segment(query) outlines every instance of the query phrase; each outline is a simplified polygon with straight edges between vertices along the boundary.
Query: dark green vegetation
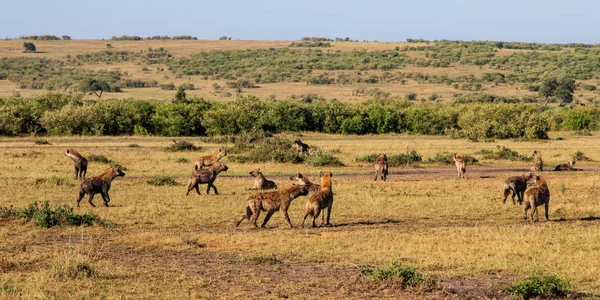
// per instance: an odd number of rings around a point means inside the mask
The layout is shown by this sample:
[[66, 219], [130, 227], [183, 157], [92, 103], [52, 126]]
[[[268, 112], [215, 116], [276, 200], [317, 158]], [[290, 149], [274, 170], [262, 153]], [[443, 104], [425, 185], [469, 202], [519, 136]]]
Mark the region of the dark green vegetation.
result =
[[365, 266], [361, 267], [361, 273], [371, 279], [375, 280], [398, 281], [403, 288], [408, 286], [413, 287], [421, 285], [427, 288], [431, 288], [436, 284], [432, 281], [426, 280], [418, 270], [410, 266], [400, 266], [395, 263], [391, 263], [387, 268], [376, 267], [375, 269]]
[[67, 225], [74, 226], [90, 226], [97, 223], [103, 226], [109, 226], [111, 223], [98, 217], [95, 213], [91, 212], [83, 214], [77, 214], [73, 212], [73, 208], [67, 205], [51, 207], [48, 201], [41, 204], [37, 202], [32, 203], [28, 207], [20, 209], [15, 209], [12, 207], [0, 207], [0, 218], [9, 218], [14, 217], [23, 218], [28, 221], [33, 220], [35, 225], [38, 226], [48, 228], [55, 226], [63, 226]]
[[449, 134], [454, 137], [475, 140], [505, 139], [509, 138], [546, 139], [548, 130], [600, 130], [600, 109], [591, 107], [574, 107], [550, 108], [521, 104], [414, 104], [401, 100], [374, 100], [359, 104], [347, 104], [334, 100], [312, 99], [306, 103], [302, 97], [292, 98], [287, 101], [264, 101], [252, 96], [241, 97], [229, 103], [208, 102], [197, 98], [190, 98], [157, 104], [139, 101], [84, 101], [80, 95], [51, 93], [33, 99], [13, 98], [0, 100], [0, 135], [14, 136], [29, 134], [69, 135], [73, 134], [94, 135], [151, 134], [171, 136], [231, 135], [257, 129], [273, 133], [288, 131], [308, 131], [349, 134], [394, 133], [409, 133], [431, 135]]
[[507, 291], [513, 295], [521, 297], [524, 299], [529, 299], [538, 297], [547, 298], [559, 298], [566, 297], [571, 290], [571, 285], [569, 281], [561, 279], [561, 278], [555, 275], [540, 276], [540, 275], [533, 273], [530, 277], [523, 281], [520, 281], [508, 287]]
[[147, 182], [147, 184], [157, 186], [177, 186], [181, 185], [172, 178], [167, 176], [159, 176], [151, 178]]
[[[419, 153], [414, 150], [412, 150], [405, 153], [395, 154], [387, 153], [388, 162], [388, 166], [391, 167], [404, 166], [409, 165], [415, 163], [422, 162], [422, 157]], [[369, 155], [355, 158], [355, 161], [360, 162], [371, 163], [375, 163], [378, 157], [379, 153], [374, 153]]]

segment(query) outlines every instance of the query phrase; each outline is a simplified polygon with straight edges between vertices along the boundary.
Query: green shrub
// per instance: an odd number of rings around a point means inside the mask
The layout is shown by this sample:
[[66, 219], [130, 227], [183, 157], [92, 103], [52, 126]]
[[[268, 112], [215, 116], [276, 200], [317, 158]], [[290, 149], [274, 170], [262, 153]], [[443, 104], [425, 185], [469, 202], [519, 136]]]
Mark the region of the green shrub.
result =
[[109, 159], [104, 155], [90, 154], [88, 154], [86, 158], [88, 161], [89, 162], [98, 162], [108, 164], [112, 161]]
[[574, 157], [579, 161], [593, 161], [592, 159], [586, 156], [585, 155], [584, 153], [580, 151], [576, 151], [573, 156]]
[[128, 144], [127, 147], [130, 148], [138, 148], [142, 147], [138, 144], [132, 143], [133, 144]]
[[182, 184], [180, 184], [170, 177], [166, 176], [157, 176], [147, 181], [147, 184], [157, 186], [178, 186]]
[[435, 284], [435, 282], [431, 280], [426, 280], [422, 274], [415, 268], [410, 266], [400, 266], [392, 262], [387, 268], [376, 267], [375, 269], [365, 266], [361, 266], [361, 274], [373, 280], [390, 281], [400, 281], [401, 287], [408, 287], [423, 286], [430, 290]]
[[[443, 153], [438, 153], [433, 157], [427, 159], [426, 163], [431, 164], [433, 164], [454, 165], [453, 154], [454, 153], [442, 152]], [[470, 164], [474, 164], [479, 162], [477, 159], [469, 155], [462, 155], [462, 156], [464, 160], [465, 161]]]
[[529, 299], [537, 297], [550, 298], [556, 298], [565, 297], [571, 290], [571, 285], [569, 281], [561, 279], [561, 278], [555, 275], [540, 276], [540, 275], [533, 273], [530, 277], [523, 281], [516, 282], [507, 288], [507, 291], [514, 296], [519, 296], [525, 299]]
[[[422, 156], [414, 150], [412, 150], [405, 153], [388, 155], [388, 166], [391, 167], [404, 166], [423, 161], [422, 160]], [[355, 158], [355, 161], [360, 162], [375, 163], [379, 154], [374, 153], [361, 157]]]
[[497, 145], [497, 151], [483, 149], [475, 153], [482, 155], [484, 159], [489, 159], [500, 160], [502, 159], [516, 161], [514, 160], [529, 161], [533, 160], [531, 156], [522, 156], [517, 152], [503, 146]]
[[329, 152], [316, 148], [310, 152], [310, 156], [305, 160], [308, 164], [314, 167], [331, 166], [345, 166], [339, 159]]
[[0, 207], [0, 216], [9, 217], [18, 217], [23, 218], [29, 221], [33, 219], [36, 226], [48, 228], [55, 226], [62, 226], [66, 225], [77, 226], [90, 226], [97, 223], [103, 226], [107, 226], [111, 223], [100, 218], [95, 213], [91, 212], [83, 214], [77, 214], [73, 212], [73, 208], [65, 205], [52, 208], [47, 200], [42, 205], [38, 204], [38, 202], [34, 202], [27, 207], [22, 209], [16, 209], [4, 207]]
[[238, 162], [249, 162], [256, 163], [265, 162], [288, 163], [300, 163], [304, 161], [303, 156], [299, 156], [295, 150], [293, 142], [290, 140], [279, 137], [265, 138], [267, 137], [260, 137], [260, 133], [254, 133], [259, 135], [258, 140], [253, 140], [254, 136], [250, 134], [242, 137], [234, 143], [233, 153], [244, 153], [240, 155], [233, 155], [229, 157], [231, 161]]
[[173, 140], [173, 144], [165, 148], [164, 149], [165, 152], [169, 152], [188, 151], [197, 151], [201, 150], [201, 147], [197, 146], [192, 143], [185, 140]]
[[44, 140], [38, 139], [39, 140], [35, 140], [35, 144], [38, 145], [51, 145], [51, 144], [48, 140]]
[[177, 163], [189, 163], [190, 161], [190, 160], [184, 157], [179, 158], [177, 159]]
[[76, 186], [66, 177], [61, 177], [54, 175], [50, 176], [52, 177], [44, 178], [36, 178], [35, 181], [36, 185], [39, 184], [45, 184], [43, 183], [49, 184], [53, 186]]

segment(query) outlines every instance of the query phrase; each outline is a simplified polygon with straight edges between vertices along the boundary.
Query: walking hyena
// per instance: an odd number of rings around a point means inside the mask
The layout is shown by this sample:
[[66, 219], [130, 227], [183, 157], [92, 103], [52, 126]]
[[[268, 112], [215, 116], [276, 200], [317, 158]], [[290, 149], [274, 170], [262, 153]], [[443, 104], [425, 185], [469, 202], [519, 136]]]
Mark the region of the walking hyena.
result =
[[309, 214], [312, 218], [312, 227], [316, 227], [315, 222], [322, 210], [327, 209], [327, 222], [325, 223], [324, 217], [325, 213], [323, 211], [321, 226], [324, 224], [326, 225], [330, 225], [330, 216], [332, 208], [333, 199], [332, 184], [331, 180], [332, 174], [331, 172], [321, 172], [321, 190], [311, 196], [311, 198], [307, 201], [306, 206], [304, 218], [302, 224], [302, 228], [306, 219]]
[[88, 201], [92, 207], [96, 207], [95, 206], [92, 201], [95, 193], [100, 193], [104, 201], [104, 204], [107, 208], [110, 201], [110, 197], [108, 193], [110, 189], [112, 181], [117, 177], [126, 175], [120, 169], [119, 167], [112, 167], [104, 171], [102, 175], [88, 179], [86, 179], [80, 184], [79, 193], [77, 201], [77, 207], [79, 207], [81, 201], [85, 194], [89, 195]]
[[298, 154], [304, 154], [308, 155], [310, 146], [304, 143], [299, 139], [297, 139], [293, 142], [297, 145], [296, 146]]
[[186, 195], [187, 196], [191, 190], [195, 189], [198, 195], [201, 195], [198, 185], [201, 184], [207, 184], [207, 189], [206, 193], [209, 194], [211, 186], [217, 195], [219, 194], [214, 182], [220, 172], [229, 170], [225, 162], [215, 162], [212, 166], [205, 168], [201, 168], [195, 167], [195, 170], [190, 178], [187, 190]]
[[455, 163], [458, 174], [458, 178], [463, 178], [465, 177], [466, 167], [466, 162], [463, 158], [462, 156], [458, 155], [456, 153], [453, 155], [453, 159]]
[[308, 188], [309, 193], [313, 194], [318, 192], [321, 190], [321, 186], [317, 184], [312, 183], [309, 179], [309, 178], [305, 176], [300, 173], [295, 174], [297, 175], [291, 176], [290, 175], [290, 180], [294, 180], [297, 184], [306, 185], [307, 190]]
[[535, 160], [534, 170], [537, 171], [543, 171], [543, 165], [542, 156], [540, 151], [534, 150], [533, 152], [534, 162]]
[[528, 210], [531, 209], [530, 217], [532, 222], [537, 221], [537, 213], [538, 215], [537, 207], [543, 205], [545, 209], [545, 219], [549, 220], [548, 214], [549, 210], [549, 205], [550, 195], [548, 187], [545, 179], [541, 176], [533, 175], [531, 179], [530, 179], [527, 184], [535, 186], [530, 188], [525, 191], [524, 200], [524, 219], [528, 221]]
[[261, 211], [265, 211], [267, 214], [261, 226], [263, 228], [264, 228], [274, 212], [279, 211], [283, 214], [291, 229], [293, 226], [288, 215], [288, 210], [292, 200], [300, 196], [304, 196], [308, 194], [308, 191], [305, 185], [295, 185], [295, 184], [285, 189], [260, 193], [250, 196], [247, 201], [246, 213], [236, 222], [236, 228], [245, 219], [249, 219], [257, 228], [257, 220]]
[[73, 161], [73, 165], [75, 170], [75, 174], [74, 178], [77, 179], [77, 178], [84, 179], [86, 175], [87, 171], [87, 167], [88, 163], [86, 159], [73, 149], [67, 149], [64, 155], [68, 157]]
[[532, 178], [534, 169], [533, 167], [532, 170], [528, 175], [514, 176], [510, 177], [504, 181], [504, 197], [502, 203], [506, 203], [506, 199], [512, 191], [512, 198], [513, 204], [516, 204], [515, 199], [515, 194], [517, 197], [517, 201], [522, 204], [525, 191], [527, 187], [527, 182]]
[[277, 185], [272, 181], [265, 178], [260, 169], [260, 167], [249, 172], [250, 175], [255, 178], [253, 189], [252, 187], [251, 190], [260, 190], [277, 189]]
[[388, 168], [387, 155], [384, 153], [378, 155], [375, 165], [375, 169], [376, 171], [374, 181], [377, 181], [378, 175], [381, 174], [381, 180], [386, 181], [388, 173]]
[[572, 167], [576, 164], [576, 157], [572, 157], [567, 164], [560, 164], [556, 166], [554, 170], [557, 171], [574, 171], [578, 170]]
[[210, 166], [219, 161], [224, 157], [228, 155], [227, 154], [226, 149], [219, 149], [210, 155], [204, 156], [198, 159], [195, 163], [195, 167], [196, 169], [200, 169], [206, 166]]

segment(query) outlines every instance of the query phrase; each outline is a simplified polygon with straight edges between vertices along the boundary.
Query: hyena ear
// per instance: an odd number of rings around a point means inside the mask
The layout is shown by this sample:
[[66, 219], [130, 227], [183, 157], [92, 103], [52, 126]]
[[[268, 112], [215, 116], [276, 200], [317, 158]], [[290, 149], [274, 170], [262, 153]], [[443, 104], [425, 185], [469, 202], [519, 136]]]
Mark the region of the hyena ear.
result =
[[323, 171], [320, 171], [319, 176], [323, 177], [321, 176], [323, 176]]
[[198, 166], [197, 163], [194, 167], [195, 170], [198, 170]]
[[70, 150], [68, 149], [67, 148], [66, 153], [70, 153]]
[[257, 172], [261, 172], [261, 169], [259, 168], [258, 167]]
[[332, 177], [332, 172], [329, 172], [329, 176]]
[[297, 172], [297, 177], [299, 178], [303, 178], [303, 175], [301, 173]]

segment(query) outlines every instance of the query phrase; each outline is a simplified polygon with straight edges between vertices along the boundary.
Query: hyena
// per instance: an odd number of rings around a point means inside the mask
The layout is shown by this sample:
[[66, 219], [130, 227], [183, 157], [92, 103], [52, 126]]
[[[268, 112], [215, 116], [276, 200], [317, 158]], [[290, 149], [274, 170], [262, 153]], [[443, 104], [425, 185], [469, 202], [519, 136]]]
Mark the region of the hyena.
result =
[[466, 162], [463, 158], [462, 156], [458, 155], [456, 153], [453, 155], [453, 159], [455, 163], [458, 174], [458, 178], [463, 178], [465, 177], [466, 167]]
[[219, 173], [228, 170], [226, 163], [222, 162], [215, 162], [212, 166], [205, 168], [201, 168], [195, 167], [195, 170], [190, 178], [186, 194], [187, 197], [191, 190], [195, 189], [198, 195], [201, 195], [198, 185], [201, 184], [207, 184], [207, 189], [206, 193], [209, 194], [211, 186], [217, 195], [219, 194], [217, 189], [214, 183]]
[[545, 209], [545, 219], [549, 220], [548, 216], [550, 195], [548, 187], [545, 178], [541, 177], [542, 176], [533, 175], [531, 179], [530, 179], [527, 184], [535, 186], [530, 188], [525, 191], [524, 200], [524, 219], [528, 221], [528, 210], [531, 209], [531, 214], [530, 214], [532, 222], [537, 221], [537, 213], [538, 215], [537, 207], [543, 205]]
[[210, 155], [204, 156], [199, 159], [195, 162], [195, 167], [196, 169], [200, 169], [206, 166], [210, 166], [219, 161], [224, 157], [227, 155], [226, 149], [219, 149]]
[[333, 200], [332, 184], [331, 180], [332, 174], [331, 172], [321, 172], [321, 190], [310, 197], [306, 204], [305, 215], [301, 226], [304, 227], [305, 220], [309, 214], [312, 218], [312, 227], [316, 227], [315, 222], [322, 210], [327, 209], [327, 222], [325, 223], [324, 217], [325, 213], [323, 211], [321, 226], [324, 224], [326, 225], [330, 225], [330, 216], [332, 208]]
[[533, 152], [534, 162], [535, 160], [534, 170], [537, 171], [543, 171], [543, 165], [542, 156], [540, 151], [534, 150]]
[[578, 169], [573, 168], [576, 162], [576, 157], [572, 157], [567, 164], [560, 164], [555, 167], [554, 171], [574, 171]]
[[516, 194], [519, 204], [522, 204], [525, 191], [527, 187], [527, 182], [532, 178], [533, 174], [533, 167], [532, 170], [528, 175], [514, 176], [508, 178], [504, 183], [504, 197], [502, 203], [506, 203], [506, 199], [512, 191], [512, 198], [513, 204], [516, 204], [515, 199]]
[[249, 172], [249, 174], [253, 177], [255, 177], [254, 186], [250, 189], [253, 190], [260, 190], [277, 189], [277, 185], [272, 181], [265, 178], [260, 169], [260, 167]]
[[375, 165], [375, 171], [376, 169], [374, 181], [377, 181], [378, 175], [381, 174], [381, 180], [386, 181], [388, 173], [388, 168], [387, 155], [384, 153], [378, 155]]
[[73, 162], [74, 170], [75, 170], [75, 174], [74, 178], [77, 179], [77, 178], [84, 179], [86, 175], [87, 171], [87, 166], [88, 164], [87, 159], [80, 155], [76, 150], [72, 149], [67, 149], [65, 153], [65, 156], [69, 157]]
[[88, 179], [84, 179], [82, 183], [80, 184], [79, 193], [77, 201], [77, 207], [80, 207], [80, 202], [83, 198], [86, 193], [89, 196], [88, 201], [91, 206], [95, 207], [92, 201], [95, 193], [100, 193], [103, 199], [105, 207], [109, 207], [110, 197], [108, 193], [110, 189], [112, 181], [117, 177], [126, 175], [122, 172], [119, 167], [112, 167], [104, 171], [102, 175]]
[[288, 210], [292, 200], [300, 196], [304, 196], [308, 194], [308, 191], [305, 185], [297, 185], [295, 184], [287, 188], [280, 190], [259, 193], [253, 195], [248, 198], [247, 203], [246, 212], [236, 223], [236, 228], [245, 219], [249, 219], [257, 228], [257, 220], [261, 211], [265, 211], [267, 214], [261, 226], [263, 228], [264, 228], [274, 212], [279, 211], [283, 214], [291, 229], [293, 226], [288, 215]]
[[296, 146], [298, 154], [304, 154], [309, 155], [309, 145], [308, 145], [304, 143], [299, 139], [297, 139], [293, 142], [297, 145]]
[[317, 184], [312, 183], [309, 179], [309, 178], [305, 176], [300, 173], [295, 174], [297, 175], [291, 176], [290, 175], [290, 180], [294, 181], [298, 184], [305, 185], [309, 192], [309, 193], [313, 194], [318, 192], [321, 190], [321, 186]]

